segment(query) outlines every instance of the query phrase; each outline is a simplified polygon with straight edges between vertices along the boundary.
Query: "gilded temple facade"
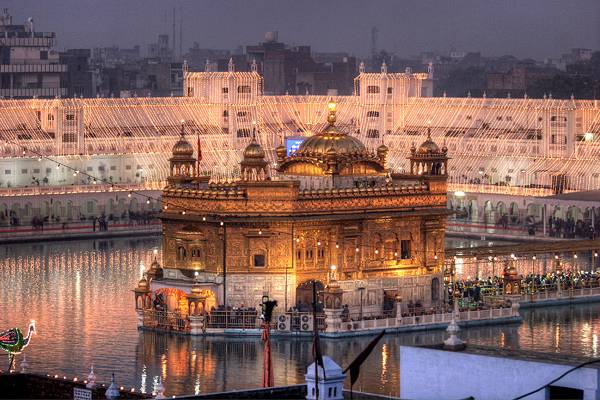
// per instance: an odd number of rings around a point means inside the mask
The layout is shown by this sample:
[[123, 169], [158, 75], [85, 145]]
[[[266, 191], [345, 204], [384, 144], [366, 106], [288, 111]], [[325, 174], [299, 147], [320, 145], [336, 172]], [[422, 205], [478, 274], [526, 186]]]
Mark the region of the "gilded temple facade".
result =
[[168, 183], [162, 193], [163, 251], [162, 266], [154, 263], [140, 287], [148, 287], [148, 299], [157, 293], [166, 294], [166, 307], [190, 313], [190, 298], [201, 298], [202, 313], [222, 305], [233, 307], [257, 306], [265, 294], [279, 302], [280, 310], [306, 306], [310, 301], [312, 281], [321, 289], [334, 280], [343, 291], [342, 302], [353, 312], [376, 314], [385, 311], [386, 305], [401, 297], [405, 302], [433, 306], [443, 301], [442, 264], [444, 257], [444, 236], [447, 213], [447, 149], [438, 147], [430, 138], [419, 147], [406, 152], [414, 168], [407, 174], [396, 173], [387, 167], [388, 148], [383, 144], [371, 151], [359, 140], [336, 126], [336, 104], [330, 102], [326, 128], [305, 140], [296, 151], [289, 153], [283, 145], [276, 148], [276, 164], [270, 161], [253, 133], [242, 155], [239, 180], [214, 182], [209, 176], [198, 176], [193, 148], [182, 132], [179, 141], [174, 146]]

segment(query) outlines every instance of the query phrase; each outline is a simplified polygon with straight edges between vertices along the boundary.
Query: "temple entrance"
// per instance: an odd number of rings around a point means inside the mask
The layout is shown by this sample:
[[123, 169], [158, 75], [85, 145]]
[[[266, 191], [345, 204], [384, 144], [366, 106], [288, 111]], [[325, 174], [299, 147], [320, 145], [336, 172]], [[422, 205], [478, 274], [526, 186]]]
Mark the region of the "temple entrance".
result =
[[[296, 307], [298, 311], [303, 312], [308, 312], [312, 311], [313, 293], [313, 280], [309, 280], [304, 282], [297, 286], [296, 291]], [[323, 307], [324, 295], [324, 285], [321, 281], [316, 281], [317, 299], [317, 311], [322, 311]]]

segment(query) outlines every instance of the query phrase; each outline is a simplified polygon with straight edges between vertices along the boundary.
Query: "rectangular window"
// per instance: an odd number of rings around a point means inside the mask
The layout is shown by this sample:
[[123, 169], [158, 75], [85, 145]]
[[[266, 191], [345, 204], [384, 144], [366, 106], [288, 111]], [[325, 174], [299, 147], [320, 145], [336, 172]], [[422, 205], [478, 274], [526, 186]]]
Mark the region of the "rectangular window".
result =
[[41, 50], [40, 53], [40, 60], [48, 60], [48, 51], [46, 50]]
[[380, 93], [380, 87], [378, 86], [367, 86], [367, 93], [370, 94], [376, 94]]
[[239, 138], [250, 137], [251, 133], [250, 129], [246, 128], [241, 128], [237, 130], [237, 137]]
[[39, 168], [35, 168], [34, 170], [33, 168], [33, 172], [34, 174], [38, 174], [40, 173], [40, 169]]
[[379, 112], [377, 111], [368, 111], [367, 113], [367, 117], [371, 117], [375, 118], [379, 117]]
[[228, 110], [224, 110], [223, 113], [223, 117], [226, 118], [228, 117]]
[[248, 85], [239, 85], [237, 89], [238, 93], [251, 93], [251, 87]]
[[302, 257], [302, 252], [301, 250], [297, 250], [296, 253], [296, 257], [298, 261], [300, 261]]
[[379, 138], [379, 131], [376, 129], [368, 129], [367, 132], [367, 138]]
[[89, 166], [87, 168], [86, 166], [86, 171], [93, 171], [93, 167]]
[[28, 169], [21, 169], [21, 174], [28, 174]]
[[321, 261], [324, 258], [325, 254], [325, 250], [323, 248], [319, 248], [318, 251], [318, 257]]
[[12, 170], [8, 169], [4, 171], [5, 176], [6, 175], [10, 175], [11, 173], [11, 171]]
[[239, 111], [238, 113], [237, 111], [237, 116], [239, 117], [243, 117], [247, 116], [247, 112], [245, 111]]
[[265, 267], [265, 255], [261, 254], [254, 254], [253, 259], [254, 263], [254, 267]]
[[222, 89], [222, 93], [224, 94], [228, 94], [228, 87], [223, 87]]
[[114, 166], [110, 166], [110, 170], [112, 171], [116, 171], [117, 167], [116, 169], [116, 166], [112, 165]]
[[66, 114], [65, 119], [68, 121], [74, 121], [75, 119], [75, 114]]
[[127, 170], [131, 170], [132, 169], [131, 165], [126, 165], [125, 168]]
[[77, 141], [77, 139], [76, 134], [72, 133], [64, 133], [63, 136], [63, 142], [66, 143], [73, 143]]
[[306, 251], [306, 259], [308, 260], [312, 260], [313, 258], [313, 250], [311, 249], [307, 250]]
[[388, 87], [387, 90], [387, 94], [391, 94], [393, 93], [393, 89], [392, 87]]
[[46, 174], [50, 174], [52, 170], [51, 168], [46, 168]]
[[410, 259], [411, 257], [411, 241], [409, 240], [401, 240], [401, 259]]
[[98, 171], [103, 172], [105, 171], [105, 167], [103, 166], [98, 166]]

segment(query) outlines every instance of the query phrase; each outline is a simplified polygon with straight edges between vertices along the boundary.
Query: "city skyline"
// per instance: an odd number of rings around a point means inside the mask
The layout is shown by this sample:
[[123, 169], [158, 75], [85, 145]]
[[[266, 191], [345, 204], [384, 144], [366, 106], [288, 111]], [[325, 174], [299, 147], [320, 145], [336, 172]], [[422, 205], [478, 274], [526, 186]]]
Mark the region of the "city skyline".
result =
[[[491, 4], [468, 0], [453, 2], [379, 1], [380, 8], [354, 1], [347, 2], [331, 1], [311, 4], [266, 0], [249, 4], [237, 1], [214, 3], [182, 1], [162, 2], [157, 0], [121, 2], [110, 0], [98, 3], [87, 0], [77, 2], [68, 0], [45, 5], [30, 0], [10, 1], [3, 3], [15, 17], [15, 23], [21, 23], [32, 16], [37, 30], [56, 31], [59, 39], [58, 48], [85, 48], [109, 46], [129, 47], [139, 43], [144, 48], [163, 32], [172, 36], [173, 8], [177, 9], [176, 36], [179, 42], [179, 14], [183, 13], [183, 53], [197, 41], [203, 48], [232, 48], [262, 41], [265, 32], [279, 30], [281, 41], [292, 44], [309, 44], [317, 51], [348, 51], [360, 57], [367, 57], [371, 51], [371, 28], [378, 27], [377, 50], [385, 49], [404, 58], [423, 51], [480, 51], [487, 56], [513, 55], [524, 58], [542, 59], [557, 56], [573, 47], [600, 48], [600, 26], [595, 23], [600, 17], [600, 3], [592, 0], [580, 0], [569, 3], [570, 8], [565, 8], [564, 3], [535, 0], [523, 4], [515, 1]], [[224, 20], [230, 20], [225, 31], [221, 29]], [[297, 18], [304, 13], [306, 18]]]

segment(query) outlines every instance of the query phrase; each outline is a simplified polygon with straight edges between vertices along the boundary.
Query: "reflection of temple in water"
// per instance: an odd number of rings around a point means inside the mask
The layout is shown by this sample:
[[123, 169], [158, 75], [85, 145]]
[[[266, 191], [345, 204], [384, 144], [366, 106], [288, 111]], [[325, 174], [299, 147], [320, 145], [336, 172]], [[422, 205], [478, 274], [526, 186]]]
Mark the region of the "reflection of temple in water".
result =
[[240, 179], [215, 182], [208, 176], [199, 176], [193, 146], [186, 140], [183, 126], [180, 138], [173, 148], [168, 185], [163, 191], [163, 266], [155, 262], [135, 291], [139, 318], [153, 309], [172, 314], [162, 320], [158, 317], [144, 326], [156, 328], [169, 325], [178, 330], [189, 330], [186, 318], [203, 314], [225, 304], [232, 307], [253, 307], [260, 304], [263, 294], [278, 301], [281, 308], [306, 307], [310, 301], [311, 282], [316, 281], [321, 289], [332, 279], [337, 280], [343, 292], [341, 303], [349, 305], [351, 312], [379, 315], [393, 307], [397, 298], [419, 303], [426, 307], [442, 302], [441, 274], [446, 216], [447, 147], [439, 147], [430, 137], [417, 148], [414, 144], [409, 152], [410, 170], [407, 174], [392, 173], [387, 166], [388, 148], [382, 144], [375, 150], [368, 149], [360, 140], [336, 127], [336, 103], [330, 103], [326, 129], [305, 139], [296, 151], [289, 153], [282, 143], [276, 150], [276, 168], [272, 167], [264, 150], [253, 135], [243, 153], [243, 158], [239, 165]]

